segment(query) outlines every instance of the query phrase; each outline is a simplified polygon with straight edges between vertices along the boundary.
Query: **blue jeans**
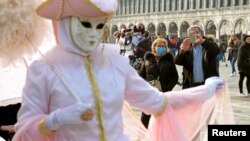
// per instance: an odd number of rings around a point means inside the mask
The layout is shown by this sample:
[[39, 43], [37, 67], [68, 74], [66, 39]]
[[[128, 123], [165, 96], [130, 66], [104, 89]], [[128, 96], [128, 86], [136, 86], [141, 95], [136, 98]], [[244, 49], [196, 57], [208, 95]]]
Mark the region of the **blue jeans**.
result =
[[232, 73], [235, 73], [236, 71], [235, 66], [236, 60], [237, 62], [237, 57], [233, 56], [231, 60], [230, 61], [232, 69]]

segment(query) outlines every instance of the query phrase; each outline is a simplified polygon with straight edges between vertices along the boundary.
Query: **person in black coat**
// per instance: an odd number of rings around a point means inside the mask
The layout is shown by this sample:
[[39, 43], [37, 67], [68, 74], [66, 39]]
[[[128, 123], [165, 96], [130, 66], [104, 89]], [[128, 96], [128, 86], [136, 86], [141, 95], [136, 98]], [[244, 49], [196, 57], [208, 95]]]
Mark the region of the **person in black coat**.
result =
[[[165, 92], [170, 91], [174, 88], [178, 81], [178, 74], [174, 61], [173, 55], [169, 52], [168, 47], [168, 45], [165, 39], [159, 38], [152, 43], [151, 50], [151, 52], [149, 52], [145, 53], [144, 58], [144, 62], [139, 73], [145, 80], [150, 81], [153, 79], [159, 79], [161, 87], [162, 92]], [[146, 115], [146, 114], [142, 112], [141, 119], [142, 122], [146, 128], [148, 127], [149, 119], [150, 119], [150, 115]]]
[[0, 120], [0, 136], [6, 140], [7, 141], [11, 141], [13, 136], [14, 136], [14, 125], [17, 121], [17, 114], [19, 109], [21, 105], [21, 103], [16, 103], [18, 104], [12, 104], [5, 106], [0, 106], [0, 115], [1, 113]]
[[[216, 57], [220, 52], [220, 49], [218, 45], [214, 42], [203, 36], [203, 32], [202, 28], [198, 25], [189, 26], [188, 33], [191, 36], [188, 38], [186, 38], [181, 45], [181, 49], [179, 53], [175, 56], [175, 64], [182, 66], [183, 66], [183, 83], [182, 81], [183, 86], [182, 88], [184, 89], [201, 85], [203, 85], [206, 79], [213, 76], [219, 76], [219, 74]], [[191, 39], [192, 36], [194, 40], [191, 40], [192, 38]]]
[[250, 94], [250, 35], [248, 35], [244, 37], [244, 41], [243, 45], [239, 48], [238, 53], [238, 59], [237, 64], [240, 76], [239, 79], [239, 86], [240, 94], [244, 94], [243, 91], [243, 81], [245, 77], [247, 77], [246, 86], [248, 94], [249, 96]]

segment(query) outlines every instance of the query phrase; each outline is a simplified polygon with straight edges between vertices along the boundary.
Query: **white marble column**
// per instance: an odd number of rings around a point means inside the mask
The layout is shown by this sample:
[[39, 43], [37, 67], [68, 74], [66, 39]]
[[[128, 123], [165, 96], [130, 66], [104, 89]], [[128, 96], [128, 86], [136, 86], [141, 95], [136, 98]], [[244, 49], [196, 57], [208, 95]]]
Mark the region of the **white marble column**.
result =
[[196, 0], [197, 4], [196, 2], [196, 9], [199, 9], [200, 7], [200, 1], [202, 0]]
[[126, 9], [125, 5], [125, 1], [123, 0], [122, 3], [122, 15], [125, 15], [125, 7]]
[[155, 10], [155, 12], [158, 12], [159, 10], [159, 6], [158, 8], [159, 2], [159, 0], [156, 0], [155, 7], [156, 5]]
[[166, 11], [170, 11], [170, 0], [167, 0], [166, 3]]
[[228, 3], [228, 0], [224, 1], [225, 3], [224, 2], [224, 7], [227, 7]]
[[190, 9], [193, 10], [194, 9], [193, 4], [194, 0], [190, 0], [189, 6], [190, 4]]
[[161, 8], [161, 12], [165, 12], [164, 11], [165, 0], [162, 0], [162, 3], [160, 4]]
[[177, 0], [176, 5], [177, 3], [177, 11], [181, 11], [181, 8], [182, 0]]
[[216, 26], [217, 31], [216, 29], [216, 39], [219, 39], [220, 41], [219, 37], [220, 39], [219, 30]]
[[243, 0], [239, 0], [239, 5], [243, 5]]

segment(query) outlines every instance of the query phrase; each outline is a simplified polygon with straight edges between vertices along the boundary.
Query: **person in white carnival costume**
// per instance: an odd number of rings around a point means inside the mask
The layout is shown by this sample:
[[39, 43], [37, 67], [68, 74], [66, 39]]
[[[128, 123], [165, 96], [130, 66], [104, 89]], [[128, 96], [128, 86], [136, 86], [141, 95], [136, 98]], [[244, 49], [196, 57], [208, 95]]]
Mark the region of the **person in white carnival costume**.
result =
[[[224, 88], [224, 80], [218, 77], [210, 78], [206, 80], [205, 85], [176, 92], [162, 93], [141, 78], [138, 74], [135, 69], [131, 67], [127, 57], [119, 55], [119, 49], [115, 45], [105, 44], [101, 44], [102, 33], [105, 25], [111, 18], [115, 12], [118, 4], [117, 0], [48, 0], [39, 6], [37, 10], [38, 15], [54, 20], [59, 20], [59, 31], [58, 35], [59, 41], [58, 47], [54, 48], [46, 54], [44, 58], [33, 62], [29, 67], [27, 73], [26, 82], [23, 91], [23, 98], [22, 105], [18, 114], [18, 121], [15, 126], [16, 132], [13, 141], [129, 141], [129, 135], [125, 134], [122, 113], [124, 99], [130, 104], [139, 108], [148, 114], [154, 115], [153, 120], [162, 120], [158, 118], [166, 119], [170, 111], [176, 110], [181, 111], [187, 107], [194, 106], [193, 112], [200, 109], [201, 105], [211, 98], [217, 92]], [[173, 132], [175, 130], [182, 134], [181, 128], [175, 123], [169, 124], [171, 131], [166, 130], [167, 138], [171, 141], [184, 141], [191, 138], [185, 134], [176, 136]], [[151, 122], [149, 128], [150, 133], [156, 132], [155, 125]], [[195, 125], [197, 117], [192, 124], [188, 119], [189, 125]], [[148, 137], [149, 139], [156, 140], [156, 138]], [[188, 125], [183, 122], [182, 125]], [[171, 119], [175, 120], [172, 116]]]

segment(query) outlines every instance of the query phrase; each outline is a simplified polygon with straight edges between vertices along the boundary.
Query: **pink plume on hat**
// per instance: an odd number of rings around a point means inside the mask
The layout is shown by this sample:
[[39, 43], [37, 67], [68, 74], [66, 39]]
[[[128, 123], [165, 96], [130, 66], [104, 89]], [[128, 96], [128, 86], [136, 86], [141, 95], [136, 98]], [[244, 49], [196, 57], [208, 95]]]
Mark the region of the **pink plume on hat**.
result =
[[117, 8], [118, 3], [117, 0], [47, 0], [38, 7], [36, 11], [37, 11], [38, 15], [51, 19], [57, 20], [64, 17], [73, 16], [79, 17], [83, 19], [110, 19], [113, 15]]

